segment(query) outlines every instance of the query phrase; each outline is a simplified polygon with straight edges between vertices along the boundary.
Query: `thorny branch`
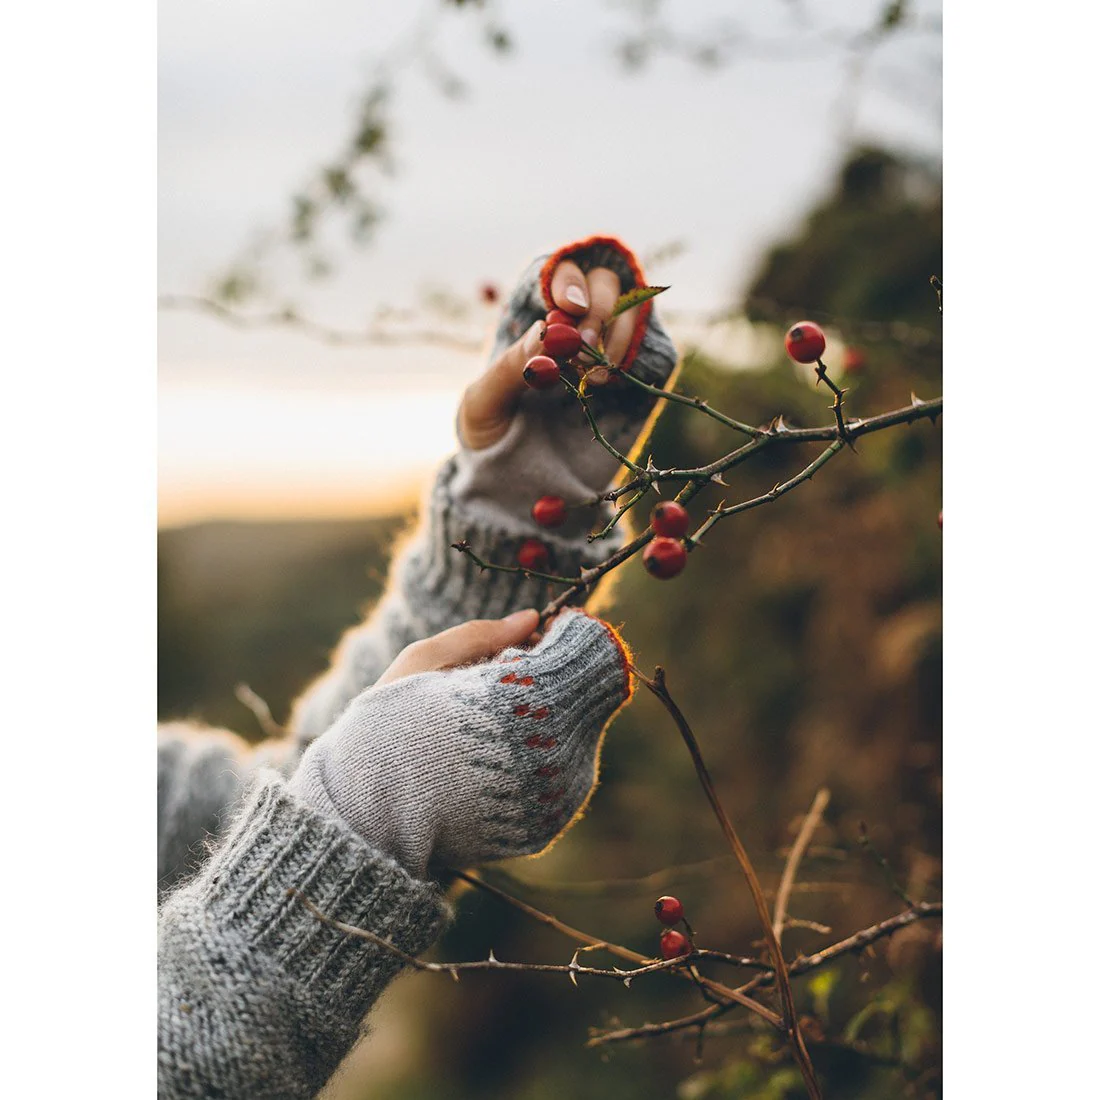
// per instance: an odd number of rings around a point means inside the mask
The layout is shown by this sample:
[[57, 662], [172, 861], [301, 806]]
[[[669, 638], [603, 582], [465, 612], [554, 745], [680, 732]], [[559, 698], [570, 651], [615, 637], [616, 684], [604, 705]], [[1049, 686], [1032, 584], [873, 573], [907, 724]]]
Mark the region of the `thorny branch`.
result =
[[[608, 534], [628, 510], [634, 507], [653, 486], [667, 482], [684, 482], [675, 500], [686, 504], [710, 484], [724, 484], [720, 476], [767, 447], [810, 442], [830, 442], [830, 446], [798, 474], [759, 497], [713, 510], [697, 531], [684, 541], [691, 551], [717, 521], [772, 502], [811, 478], [821, 467], [855, 439], [880, 430], [925, 419], [935, 421], [942, 411], [942, 397], [926, 402], [913, 395], [910, 405], [865, 419], [844, 420], [840, 407], [840, 395], [821, 367], [820, 374], [838, 395], [833, 406], [837, 421], [834, 425], [814, 428], [789, 428], [780, 416], [765, 428], [753, 428], [717, 413], [717, 417], [739, 431], [747, 431], [752, 437], [747, 443], [706, 466], [687, 469], [642, 468], [622, 454], [602, 436], [588, 396], [563, 378], [563, 383], [579, 400], [597, 442], [634, 475], [604, 496], [614, 502], [629, 494], [629, 500], [617, 509], [606, 526], [592, 536], [591, 541]], [[543, 623], [582, 593], [590, 590], [599, 579], [638, 553], [655, 535], [649, 527], [603, 561], [577, 577], [562, 577], [549, 574], [530, 574], [567, 587], [540, 612]], [[699, 398], [687, 398], [640, 381], [626, 371], [617, 371], [619, 375], [657, 398], [686, 404], [714, 417], [717, 412]], [[482, 569], [530, 573], [512, 566], [493, 563], [474, 556], [467, 544], [461, 542], [454, 547], [472, 556]]]
[[[318, 919], [347, 934], [378, 946], [416, 969], [436, 973], [445, 973], [456, 979], [462, 972], [504, 970], [562, 974], [574, 981], [577, 975], [617, 980], [628, 989], [637, 977], [665, 972], [686, 978], [685, 966], [697, 962], [715, 961], [760, 970], [758, 985], [766, 985], [774, 979], [774, 970], [765, 963], [703, 948], [673, 960], [653, 960], [629, 950], [586, 935], [529, 906], [492, 886], [479, 877], [460, 873], [457, 877], [488, 891], [583, 943], [575, 952], [569, 964], [503, 962], [490, 953], [488, 959], [458, 963], [428, 963], [409, 954], [384, 937], [330, 918], [299, 890], [290, 887], [288, 895], [295, 897]], [[790, 963], [788, 968], [791, 978], [800, 977], [849, 954], [857, 953], [871, 944], [921, 920], [942, 918], [942, 903], [919, 903], [912, 908], [857, 932], [809, 956], [800, 956]], [[611, 1031], [594, 1031], [586, 1045], [592, 1047], [666, 1034], [700, 1025], [732, 1011], [739, 1002], [712, 1003], [702, 1010], [682, 1018]], [[633, 969], [588, 967], [577, 963], [580, 952], [601, 949], [630, 958], [639, 964]], [[772, 1023], [765, 1014], [757, 1012], [767, 1023]]]

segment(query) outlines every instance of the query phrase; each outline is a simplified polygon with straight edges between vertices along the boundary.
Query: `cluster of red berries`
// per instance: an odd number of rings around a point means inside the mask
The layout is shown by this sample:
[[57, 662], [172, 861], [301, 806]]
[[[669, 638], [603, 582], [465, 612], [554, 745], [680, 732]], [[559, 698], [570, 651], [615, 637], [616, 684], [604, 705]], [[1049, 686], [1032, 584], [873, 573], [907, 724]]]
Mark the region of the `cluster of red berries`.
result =
[[661, 933], [659, 942], [661, 955], [666, 961], [690, 954], [694, 949], [691, 938], [672, 926], [683, 922], [690, 934], [690, 928], [684, 918], [684, 909], [682, 904], [677, 898], [670, 896], [662, 896], [656, 902], [654, 908], [656, 917], [667, 929]]
[[675, 501], [663, 501], [655, 506], [651, 514], [651, 524], [656, 536], [647, 545], [643, 553], [643, 563], [650, 574], [659, 579], [669, 579], [682, 571], [687, 561], [687, 550], [683, 540], [690, 526], [690, 515], [682, 505]]
[[555, 385], [560, 377], [560, 362], [569, 360], [581, 350], [583, 340], [576, 326], [576, 318], [561, 310], [553, 309], [547, 314], [542, 341], [544, 353], [528, 360], [523, 371], [523, 379], [529, 387], [538, 390], [548, 389]]
[[[549, 495], [538, 498], [531, 510], [532, 517], [538, 525], [548, 528], [555, 528], [561, 526], [567, 518], [567, 506], [565, 500], [558, 496]], [[517, 554], [518, 563], [523, 570], [544, 571], [549, 563], [549, 550], [540, 540], [532, 538], [521, 544]]]

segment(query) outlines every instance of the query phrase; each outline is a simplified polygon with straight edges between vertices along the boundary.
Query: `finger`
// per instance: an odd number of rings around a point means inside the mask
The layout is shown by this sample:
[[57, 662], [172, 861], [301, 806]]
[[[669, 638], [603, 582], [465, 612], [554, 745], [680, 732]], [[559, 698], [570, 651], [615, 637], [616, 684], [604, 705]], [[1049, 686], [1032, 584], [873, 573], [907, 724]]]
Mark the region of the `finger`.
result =
[[523, 378], [523, 368], [530, 358], [541, 353], [544, 325], [541, 320], [535, 322], [520, 339], [510, 346], [486, 372], [466, 389], [458, 412], [458, 429], [461, 440], [471, 450], [481, 450], [503, 437], [511, 423], [519, 398], [526, 388]]
[[616, 365], [620, 364], [625, 356], [633, 336], [637, 318], [637, 306], [621, 314], [612, 321], [605, 338], [606, 354], [609, 360]]
[[585, 313], [590, 304], [589, 292], [584, 275], [576, 264], [568, 260], [564, 260], [556, 267], [551, 280], [551, 291], [552, 305], [575, 316]]
[[417, 673], [443, 670], [473, 663], [494, 656], [506, 647], [518, 645], [527, 640], [538, 625], [538, 612], [530, 609], [517, 612], [502, 620], [474, 620], [449, 629], [429, 638], [406, 647], [379, 679], [376, 687]]
[[[611, 269], [597, 267], [588, 273], [587, 280], [591, 302], [589, 310], [578, 325], [583, 341], [593, 347], [599, 347], [603, 332], [603, 327], [610, 316], [619, 297], [621, 284], [618, 276]], [[607, 380], [607, 372], [601, 369], [589, 375], [589, 382], [600, 385]]]

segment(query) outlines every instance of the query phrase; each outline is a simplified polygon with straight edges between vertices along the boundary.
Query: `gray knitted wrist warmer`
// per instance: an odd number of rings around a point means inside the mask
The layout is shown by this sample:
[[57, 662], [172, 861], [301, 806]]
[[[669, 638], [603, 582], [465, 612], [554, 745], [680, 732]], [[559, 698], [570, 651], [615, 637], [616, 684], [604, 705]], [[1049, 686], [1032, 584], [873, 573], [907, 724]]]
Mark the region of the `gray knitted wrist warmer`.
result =
[[288, 787], [306, 803], [345, 823], [372, 846], [391, 855], [420, 877], [431, 864], [458, 867], [541, 851], [581, 812], [595, 784], [602, 731], [630, 695], [631, 684], [621, 641], [606, 624], [579, 611], [565, 611], [555, 621], [543, 640], [531, 650], [509, 649], [492, 662], [441, 672], [420, 673], [363, 693], [351, 703], [334, 726], [308, 749]]
[[[530, 509], [539, 496], [556, 495], [576, 506], [608, 491], [620, 470], [619, 462], [596, 441], [577, 400], [561, 387], [546, 391], [528, 391], [521, 396], [518, 409], [506, 435], [491, 446], [475, 452], [463, 446], [458, 456], [454, 492], [460, 506], [476, 501], [498, 524], [525, 522], [530, 530]], [[623, 454], [640, 447], [654, 400], [627, 382], [593, 389], [590, 394], [593, 412], [604, 436]], [[548, 310], [538, 282], [545, 257], [529, 267], [512, 297], [497, 333], [494, 360]], [[676, 349], [653, 311], [629, 373], [651, 384], [665, 386], [677, 363]], [[591, 528], [610, 517], [610, 506], [604, 503], [574, 510], [556, 534], [569, 539], [583, 538]], [[603, 253], [614, 250], [596, 248], [594, 256], [577, 255], [583, 269], [590, 270], [601, 257], [616, 269]], [[624, 541], [621, 533], [602, 541], [603, 557], [613, 552]], [[629, 269], [625, 269], [624, 286], [634, 284]]]
[[387, 937], [411, 955], [421, 952], [436, 938], [448, 912], [437, 888], [419, 881], [335, 822], [295, 800], [273, 775], [251, 794], [226, 840], [196, 878], [173, 893], [160, 912], [158, 946], [159, 1097], [164, 1098], [303, 1098], [315, 1096], [357, 1037], [363, 1015], [402, 965], [392, 954], [323, 924], [286, 890], [298, 888], [328, 916]]

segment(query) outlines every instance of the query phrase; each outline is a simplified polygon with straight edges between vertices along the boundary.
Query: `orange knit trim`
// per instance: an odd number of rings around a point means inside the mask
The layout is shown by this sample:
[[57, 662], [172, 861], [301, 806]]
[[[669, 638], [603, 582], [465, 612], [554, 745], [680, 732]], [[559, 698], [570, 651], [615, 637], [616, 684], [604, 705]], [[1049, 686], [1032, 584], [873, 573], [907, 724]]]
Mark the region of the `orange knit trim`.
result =
[[632, 698], [636, 685], [631, 673], [632, 661], [632, 654], [627, 644], [616, 629], [606, 621], [586, 611], [581, 612], [600, 623], [607, 631], [617, 648], [626, 686], [626, 694], [622, 705], [626, 704]]
[[[540, 286], [544, 300], [549, 308], [553, 308], [550, 290], [553, 272], [560, 262], [588, 248], [601, 245], [611, 247], [617, 251], [626, 262], [634, 277], [636, 287], [643, 287], [647, 285], [642, 267], [633, 253], [617, 238], [606, 236], [593, 236], [560, 248], [546, 261], [541, 271]], [[653, 303], [651, 299], [637, 307], [637, 318], [631, 340], [620, 367], [624, 370], [629, 369], [635, 358], [646, 331]]]

